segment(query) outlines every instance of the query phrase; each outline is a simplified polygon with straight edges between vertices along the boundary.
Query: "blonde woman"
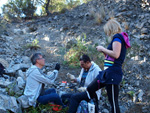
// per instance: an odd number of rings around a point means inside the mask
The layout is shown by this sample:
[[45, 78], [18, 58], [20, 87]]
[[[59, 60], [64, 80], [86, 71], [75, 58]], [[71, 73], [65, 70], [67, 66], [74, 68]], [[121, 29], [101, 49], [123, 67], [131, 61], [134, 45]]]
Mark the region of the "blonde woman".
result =
[[[104, 53], [105, 57], [104, 64], [104, 70], [99, 72], [97, 78], [92, 81], [87, 88], [87, 91], [83, 93], [77, 96], [82, 100], [90, 100], [90, 99], [95, 97], [95, 91], [96, 91], [101, 88], [105, 87], [107, 91], [107, 95], [110, 103], [111, 105], [111, 112], [114, 113], [120, 113], [119, 105], [118, 104], [119, 86], [119, 85], [122, 80], [122, 76], [123, 74], [122, 69], [122, 65], [124, 61], [126, 54], [126, 49], [130, 47], [130, 45], [127, 33], [123, 32], [122, 33], [122, 29], [120, 25], [115, 19], [111, 19], [106, 23], [104, 27], [104, 31], [109, 38], [110, 43], [107, 48], [105, 48], [102, 46], [97, 46], [96, 48], [98, 52], [100, 52]], [[77, 99], [72, 97], [70, 102], [77, 103], [80, 101], [76, 101], [80, 99]], [[80, 97], [80, 95], [82, 95], [83, 98]], [[70, 113], [75, 113], [74, 111]], [[71, 108], [71, 105], [70, 106]]]

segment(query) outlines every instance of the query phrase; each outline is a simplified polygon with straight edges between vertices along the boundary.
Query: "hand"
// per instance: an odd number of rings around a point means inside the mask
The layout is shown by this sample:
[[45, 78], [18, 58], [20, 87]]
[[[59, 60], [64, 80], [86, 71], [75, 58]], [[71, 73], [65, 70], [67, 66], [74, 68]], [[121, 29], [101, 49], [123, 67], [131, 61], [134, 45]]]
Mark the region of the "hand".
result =
[[96, 47], [97, 51], [102, 52], [103, 52], [104, 48], [103, 46], [98, 46]]
[[71, 79], [72, 84], [73, 83], [76, 83], [78, 81], [75, 79]]
[[67, 77], [71, 79], [71, 80], [76, 78], [75, 77], [75, 76], [69, 73], [67, 73]]
[[86, 91], [86, 87], [81, 87], [77, 89], [79, 92], [83, 92]]
[[60, 64], [58, 62], [55, 67], [56, 68], [54, 69], [59, 71], [60, 67]]

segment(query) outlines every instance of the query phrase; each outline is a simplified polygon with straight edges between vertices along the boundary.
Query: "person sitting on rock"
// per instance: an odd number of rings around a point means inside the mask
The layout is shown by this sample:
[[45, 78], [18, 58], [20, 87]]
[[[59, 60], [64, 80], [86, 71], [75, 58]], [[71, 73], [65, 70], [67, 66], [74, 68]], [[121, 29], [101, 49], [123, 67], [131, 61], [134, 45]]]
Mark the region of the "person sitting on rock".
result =
[[36, 53], [32, 55], [31, 60], [31, 61], [33, 65], [27, 70], [26, 75], [26, 84], [25, 88], [24, 95], [27, 96], [27, 97], [29, 101], [29, 105], [32, 106], [36, 107], [37, 103], [44, 104], [48, 104], [50, 102], [54, 102], [52, 103], [60, 105], [64, 107], [64, 105], [61, 100], [61, 99], [56, 92], [57, 91], [53, 88], [46, 90], [44, 90], [44, 84], [50, 84], [54, 83], [55, 79], [57, 78], [58, 72], [60, 68], [60, 64], [57, 63], [55, 67], [55, 69], [50, 75], [46, 75], [42, 72], [42, 68], [45, 64], [45, 59], [44, 59], [42, 54], [40, 53]]
[[[91, 82], [92, 81], [96, 78], [99, 73], [99, 71], [101, 71], [100, 67], [95, 63], [92, 61], [91, 60], [89, 56], [85, 54], [84, 54], [80, 57], [79, 62], [80, 60], [80, 65], [82, 68], [80, 72], [80, 73], [79, 77], [76, 78], [72, 75], [68, 74], [68, 75], [72, 82], [76, 82], [80, 84], [79, 85], [78, 91], [80, 92], [84, 92], [86, 89], [86, 88]], [[72, 96], [75, 97], [79, 94], [78, 93], [76, 94], [63, 94], [61, 97], [63, 102], [65, 102], [65, 101], [67, 98], [69, 102], [69, 100]], [[97, 99], [96, 104], [98, 105], [98, 100], [100, 99], [101, 91], [102, 90], [98, 90], [97, 93]], [[98, 108], [95, 108], [97, 109], [98, 109]], [[97, 107], [99, 106], [96, 106]]]

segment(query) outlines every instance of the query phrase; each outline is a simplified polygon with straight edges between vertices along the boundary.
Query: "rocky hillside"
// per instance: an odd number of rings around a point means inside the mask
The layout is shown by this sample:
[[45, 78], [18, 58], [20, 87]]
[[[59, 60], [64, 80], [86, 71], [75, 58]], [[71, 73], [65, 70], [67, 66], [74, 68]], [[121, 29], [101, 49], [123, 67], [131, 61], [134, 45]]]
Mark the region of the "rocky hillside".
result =
[[[75, 43], [76, 38], [83, 35], [84, 32], [87, 38], [84, 40], [87, 42], [91, 42], [93, 44], [105, 45], [105, 38], [106, 36], [103, 31], [103, 25], [111, 18], [116, 18], [121, 24], [125, 32], [127, 32], [129, 36], [132, 47], [128, 53], [126, 61], [124, 64], [124, 78], [122, 83], [121, 83], [119, 100], [121, 111], [123, 113], [148, 113], [150, 110], [150, 64], [150, 25], [150, 0], [129, 0], [125, 1], [119, 0], [95, 0], [81, 5], [71, 10], [66, 10], [66, 12], [61, 14], [55, 13], [49, 17], [42, 17], [37, 19], [31, 20], [27, 20], [20, 23], [11, 23], [7, 25], [7, 30], [1, 34], [0, 39], [0, 61], [6, 68], [6, 73], [4, 77], [0, 77], [0, 112], [7, 112], [7, 110], [14, 112], [21, 112], [20, 107], [16, 100], [17, 99], [12, 92], [15, 91], [19, 95], [21, 95], [23, 91], [25, 82], [25, 72], [30, 66], [29, 56], [35, 51], [39, 51], [45, 54], [46, 59], [47, 63], [46, 66], [45, 71], [49, 71], [53, 69], [56, 62], [60, 62], [62, 64], [63, 59], [64, 51], [65, 50], [71, 47], [72, 43]], [[69, 72], [75, 75], [79, 74], [80, 69], [71, 69], [65, 65], [62, 65], [59, 78], [57, 79], [56, 84], [61, 81], [66, 80], [65, 75]], [[99, 106], [100, 112], [105, 113], [110, 113], [110, 106], [106, 97], [106, 91], [103, 92]], [[37, 50], [31, 47], [32, 44], [32, 47], [35, 43]], [[8, 102], [13, 104], [7, 106]], [[40, 43], [36, 44], [36, 41]], [[60, 86], [58, 89], [61, 90]]]

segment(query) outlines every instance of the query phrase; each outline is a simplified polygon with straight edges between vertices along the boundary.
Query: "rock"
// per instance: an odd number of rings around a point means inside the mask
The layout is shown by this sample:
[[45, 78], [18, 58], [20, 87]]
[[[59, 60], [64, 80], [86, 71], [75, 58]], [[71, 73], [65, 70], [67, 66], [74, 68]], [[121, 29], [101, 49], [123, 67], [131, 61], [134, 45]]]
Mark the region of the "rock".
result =
[[0, 88], [0, 94], [4, 94], [6, 91], [6, 89], [4, 88]]
[[143, 22], [141, 23], [137, 23], [135, 26], [140, 29], [144, 26], [145, 23]]
[[16, 74], [19, 76], [17, 77], [22, 77], [24, 81], [25, 79], [26, 81], [26, 77], [25, 74], [21, 71], [23, 70], [18, 70]]
[[141, 30], [141, 34], [146, 34], [147, 36], [148, 32], [148, 29], [146, 28], [142, 28]]
[[4, 59], [0, 58], [0, 62], [6, 69], [9, 65], [8, 62]]
[[14, 33], [18, 35], [22, 35], [23, 33], [24, 32], [20, 29], [14, 29]]
[[25, 85], [25, 82], [22, 77], [19, 77], [17, 78], [18, 86], [20, 89], [24, 89]]
[[52, 19], [57, 20], [58, 18], [58, 16], [56, 16]]
[[20, 69], [23, 70], [23, 69], [27, 69], [31, 66], [27, 64], [22, 64], [24, 63], [20, 64], [15, 64], [12, 68], [15, 72]]
[[52, 22], [52, 18], [50, 18], [52, 17], [48, 18], [48, 22], [51, 23]]
[[5, 110], [3, 111], [8, 110], [9, 110], [15, 113], [22, 113], [21, 108], [20, 109], [18, 105], [15, 97], [5, 95], [1, 94], [0, 95], [0, 107], [1, 105], [0, 109]]
[[106, 109], [103, 109], [102, 112], [104, 113], [108, 113], [110, 112]]
[[37, 30], [37, 26], [33, 25], [29, 27], [30, 32], [33, 32]]
[[23, 95], [19, 97], [18, 96], [17, 101], [18, 101], [22, 108], [28, 108], [29, 107], [29, 103], [28, 98], [24, 95]]
[[12, 82], [1, 80], [0, 81], [0, 87], [2, 88], [6, 88], [7, 86], [12, 84]]
[[30, 64], [31, 63], [30, 58], [31, 57], [26, 56], [22, 56], [22, 60], [24, 64]]
[[138, 99], [140, 103], [142, 100], [142, 98], [144, 94], [143, 90], [139, 90]]

